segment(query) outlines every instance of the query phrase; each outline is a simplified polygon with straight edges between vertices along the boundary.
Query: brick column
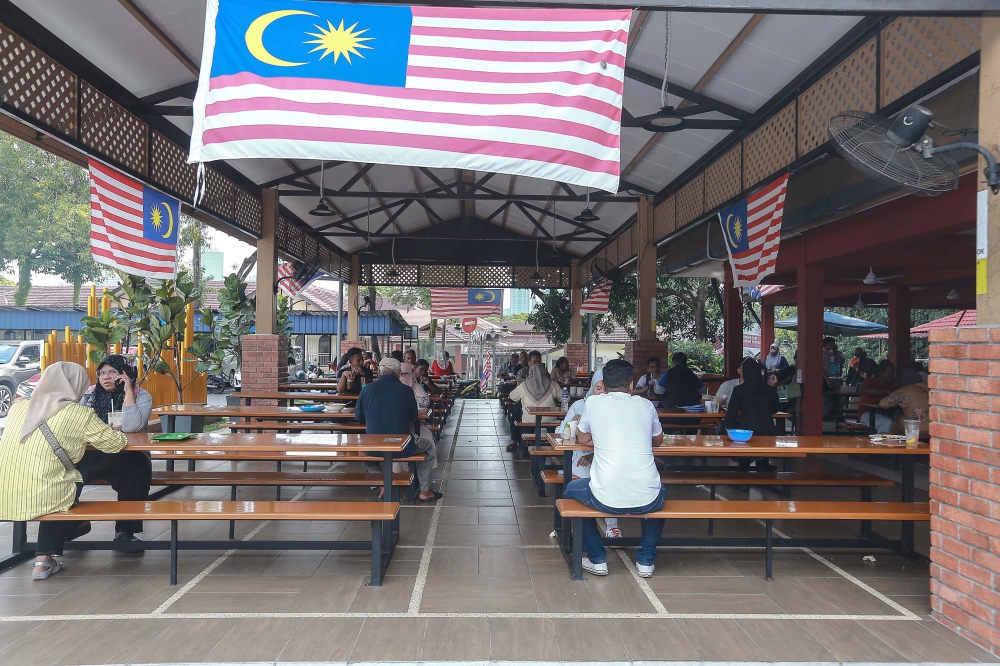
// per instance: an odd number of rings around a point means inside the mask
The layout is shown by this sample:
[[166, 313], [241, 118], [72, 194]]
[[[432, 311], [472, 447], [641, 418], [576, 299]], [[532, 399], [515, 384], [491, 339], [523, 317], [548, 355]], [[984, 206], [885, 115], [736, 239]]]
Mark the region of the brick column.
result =
[[363, 349], [363, 342], [360, 340], [342, 340], [341, 343], [340, 355], [342, 356], [349, 348], [355, 347]]
[[582, 368], [586, 370], [588, 367], [588, 352], [586, 343], [571, 342], [565, 344], [564, 353], [569, 362], [570, 369], [576, 372], [578, 367]]
[[648, 340], [644, 341], [625, 341], [625, 359], [633, 365], [634, 373], [634, 378], [636, 382], [640, 376], [645, 373], [647, 359], [653, 356], [659, 357], [664, 370], [670, 367], [669, 356], [669, 341]]
[[[288, 337], [278, 335], [255, 334], [243, 336], [242, 375], [242, 389], [249, 393], [262, 391], [277, 392], [279, 385], [288, 381], [288, 356], [290, 352], [290, 343]], [[262, 400], [254, 403], [264, 405], [268, 404], [276, 405], [277, 401]]]
[[931, 532], [931, 604], [934, 617], [996, 655], [1000, 653], [1000, 498], [1000, 327], [982, 327], [931, 329], [930, 334], [930, 425], [931, 445], [930, 466]]

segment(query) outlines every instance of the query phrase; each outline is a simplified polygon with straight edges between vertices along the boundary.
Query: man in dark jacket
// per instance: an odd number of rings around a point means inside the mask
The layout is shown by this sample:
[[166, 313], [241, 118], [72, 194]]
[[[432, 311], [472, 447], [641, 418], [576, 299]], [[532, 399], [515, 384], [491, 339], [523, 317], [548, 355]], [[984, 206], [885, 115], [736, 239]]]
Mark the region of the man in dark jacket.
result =
[[[419, 414], [413, 389], [399, 381], [400, 362], [391, 357], [384, 357], [379, 365], [379, 379], [362, 389], [355, 408], [356, 421], [366, 424], [366, 434], [389, 434], [405, 436], [415, 432]], [[414, 436], [412, 442], [400, 453], [393, 456], [403, 458], [426, 452], [427, 456], [424, 461], [416, 463], [416, 469], [420, 491], [417, 497], [422, 502], [434, 501], [444, 496], [431, 488], [432, 471], [436, 458], [433, 441]], [[381, 463], [367, 462], [363, 464], [367, 472], [382, 473]]]
[[675, 352], [672, 357], [672, 367], [663, 374], [657, 383], [656, 393], [657, 397], [661, 397], [664, 406], [669, 408], [690, 406], [699, 404], [701, 400], [701, 380], [687, 366], [687, 355], [682, 352]]

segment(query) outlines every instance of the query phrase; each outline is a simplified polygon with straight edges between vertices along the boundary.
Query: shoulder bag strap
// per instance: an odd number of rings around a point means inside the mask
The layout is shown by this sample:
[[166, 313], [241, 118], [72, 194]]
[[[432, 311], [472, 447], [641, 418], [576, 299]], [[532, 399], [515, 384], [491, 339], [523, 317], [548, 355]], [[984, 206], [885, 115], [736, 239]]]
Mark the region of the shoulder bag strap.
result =
[[74, 472], [76, 468], [68, 455], [62, 447], [52, 431], [44, 421], [39, 427], [39, 429], [50, 446], [53, 452], [63, 465], [67, 471]]

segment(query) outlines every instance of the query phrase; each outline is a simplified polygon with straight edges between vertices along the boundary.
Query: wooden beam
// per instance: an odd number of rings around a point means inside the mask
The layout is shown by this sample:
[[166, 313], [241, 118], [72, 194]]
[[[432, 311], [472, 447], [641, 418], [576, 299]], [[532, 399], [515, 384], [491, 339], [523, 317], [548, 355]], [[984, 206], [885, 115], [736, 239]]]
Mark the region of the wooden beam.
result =
[[626, 55], [630, 54], [633, 48], [637, 43], [642, 29], [649, 16], [649, 12], [645, 10], [638, 10], [633, 13], [633, 21], [629, 31]]
[[[418, 181], [417, 175], [416, 168], [410, 165], [409, 169], [414, 186], [416, 192], [422, 192], [422, 189]], [[424, 211], [427, 222], [427, 226], [431, 226], [433, 223], [429, 212], [428, 212], [425, 207]]]
[[182, 64], [196, 77], [199, 75], [199, 68], [135, 3], [131, 0], [118, 0], [119, 3], [152, 35]]
[[[507, 195], [508, 197], [512, 196], [517, 176], [511, 175], [510, 177]], [[506, 228], [507, 218], [510, 210], [510, 206], [504, 209], [503, 216], [500, 223], [500, 227]]]

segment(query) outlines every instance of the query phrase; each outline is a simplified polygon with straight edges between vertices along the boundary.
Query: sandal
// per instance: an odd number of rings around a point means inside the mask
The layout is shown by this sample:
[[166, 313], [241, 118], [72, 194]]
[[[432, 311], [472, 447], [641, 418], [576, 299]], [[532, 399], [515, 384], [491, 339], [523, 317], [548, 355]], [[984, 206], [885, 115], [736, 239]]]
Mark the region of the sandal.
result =
[[418, 501], [423, 502], [433, 502], [439, 500], [443, 498], [443, 493], [437, 491], [433, 491], [434, 495], [430, 497], [426, 498], [417, 497]]
[[506, 450], [508, 452], [513, 452], [517, 450], [518, 446], [516, 442], [511, 442], [511, 443], [507, 445]]
[[62, 570], [62, 564], [54, 558], [47, 562], [36, 561], [32, 567], [45, 567], [44, 571], [40, 572], [32, 571], [32, 580], [45, 580]]

